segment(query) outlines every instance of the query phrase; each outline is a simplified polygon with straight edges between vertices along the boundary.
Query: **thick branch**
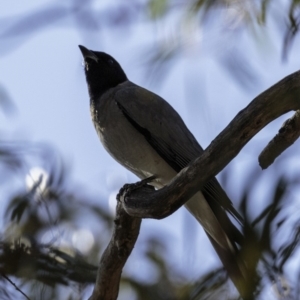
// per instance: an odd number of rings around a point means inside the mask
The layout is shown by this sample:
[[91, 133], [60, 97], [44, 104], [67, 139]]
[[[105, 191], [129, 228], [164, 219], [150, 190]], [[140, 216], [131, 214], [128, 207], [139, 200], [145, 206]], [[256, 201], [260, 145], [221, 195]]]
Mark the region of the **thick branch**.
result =
[[141, 218], [135, 218], [128, 215], [124, 210], [121, 203], [118, 201], [114, 230], [112, 237], [109, 244], [103, 254], [101, 258], [98, 270], [96, 284], [90, 300], [117, 299], [119, 290], [119, 286], [122, 270], [133, 248], [138, 236], [141, 222]]
[[217, 174], [238, 154], [248, 141], [264, 127], [275, 119], [291, 110], [296, 110], [300, 109], [300, 71], [299, 71], [288, 76], [268, 89], [258, 96], [244, 109], [237, 114], [237, 115], [209, 146], [200, 157], [195, 160], [190, 166], [184, 169], [165, 187], [159, 190], [152, 192], [142, 189], [134, 190], [128, 194], [123, 199], [124, 208], [130, 215], [143, 218], [154, 218], [158, 219], [163, 218], [171, 214], [184, 204], [193, 195], [203, 186], [203, 184]]
[[259, 162], [260, 166], [264, 169], [268, 168], [280, 154], [293, 144], [300, 136], [300, 109], [290, 119], [286, 120], [280, 129], [278, 133], [269, 143], [259, 156]]

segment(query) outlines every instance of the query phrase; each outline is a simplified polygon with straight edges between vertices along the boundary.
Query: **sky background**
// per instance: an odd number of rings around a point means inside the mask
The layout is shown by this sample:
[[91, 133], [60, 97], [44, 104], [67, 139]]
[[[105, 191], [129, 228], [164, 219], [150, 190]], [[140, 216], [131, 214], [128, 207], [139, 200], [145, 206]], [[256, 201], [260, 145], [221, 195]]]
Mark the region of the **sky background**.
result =
[[[109, 199], [114, 199], [116, 193], [123, 184], [137, 181], [136, 177], [120, 166], [105, 152], [92, 125], [89, 110], [89, 100], [80, 51], [78, 45], [83, 45], [90, 49], [107, 52], [120, 63], [130, 80], [158, 94], [168, 101], [180, 114], [204, 149], [232, 119], [242, 109], [257, 95], [284, 77], [300, 69], [299, 53], [300, 39], [296, 38], [286, 61], [282, 61], [282, 31], [276, 23], [286, 1], [279, 1], [278, 7], [273, 7], [274, 15], [262, 29], [239, 30], [240, 21], [235, 10], [230, 9], [219, 12], [219, 20], [202, 27], [191, 21], [188, 25], [181, 25], [182, 15], [177, 10], [162, 20], [153, 21], [141, 13], [130, 25], [112, 26], [105, 19], [105, 11], [112, 9], [121, 2], [115, 1], [94, 1], [92, 6], [104, 20], [100, 29], [91, 30], [84, 28], [79, 31], [75, 18], [70, 16], [48, 24], [30, 34], [17, 34], [0, 38], [0, 84], [10, 96], [16, 108], [15, 112], [8, 116], [0, 112], [0, 130], [2, 139], [13, 141], [28, 141], [49, 144], [60, 153], [69, 169], [70, 179], [96, 202], [101, 201], [102, 205], [108, 207]], [[143, 239], [152, 233], [159, 234], [168, 241], [170, 259], [175, 267], [188, 271], [188, 275], [195, 280], [201, 272], [220, 264], [202, 230], [184, 208], [163, 220], [144, 220], [137, 247], [142, 246]], [[238, 203], [244, 185], [255, 172], [260, 172], [257, 159], [260, 152], [277, 131], [287, 116], [275, 121], [256, 136], [226, 168], [229, 178], [225, 188], [234, 203]], [[253, 213], [265, 205], [262, 200], [271, 189], [275, 176], [286, 173], [290, 176], [299, 169], [299, 140], [284, 155], [284, 165], [279, 157], [276, 165], [263, 172], [260, 183], [253, 195]], [[9, 31], [22, 14], [32, 14], [51, 5], [56, 1], [12, 1], [1, 1], [0, 20], [1, 32]], [[168, 71], [154, 73], [149, 62], [160, 41], [167, 43], [181, 43], [180, 52], [171, 62]], [[224, 66], [224, 58], [238, 59], [240, 55], [246, 70], [235, 77]], [[143, 262], [138, 258], [138, 249], [130, 258], [133, 269], [143, 270]], [[94, 225], [83, 218], [83, 229], [89, 230]], [[139, 276], [149, 277], [150, 270], [139, 272]], [[18, 179], [16, 183], [20, 188], [25, 185], [25, 180]], [[60, 5], [69, 6], [67, 1]]]

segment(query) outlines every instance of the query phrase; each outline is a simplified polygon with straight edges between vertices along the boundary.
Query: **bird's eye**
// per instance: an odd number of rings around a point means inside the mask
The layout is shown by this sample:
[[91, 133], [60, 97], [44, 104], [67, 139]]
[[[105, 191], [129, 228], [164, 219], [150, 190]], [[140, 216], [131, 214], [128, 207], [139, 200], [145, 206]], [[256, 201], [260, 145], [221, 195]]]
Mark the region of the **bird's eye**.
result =
[[111, 59], [108, 59], [108, 63], [109, 65], [113, 65], [114, 63], [115, 62]]

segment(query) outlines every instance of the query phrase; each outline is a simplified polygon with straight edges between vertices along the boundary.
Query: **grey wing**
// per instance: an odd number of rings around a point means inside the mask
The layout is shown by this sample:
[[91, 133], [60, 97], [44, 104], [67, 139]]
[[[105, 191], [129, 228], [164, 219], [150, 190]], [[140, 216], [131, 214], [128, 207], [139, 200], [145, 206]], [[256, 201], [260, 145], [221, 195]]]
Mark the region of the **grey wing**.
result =
[[[143, 135], [149, 143], [170, 166], [177, 172], [184, 168], [201, 154], [203, 150], [185, 124], [177, 112], [163, 99], [157, 95], [130, 82], [126, 82], [122, 87], [116, 91], [114, 98], [117, 104], [130, 123]], [[234, 208], [230, 200], [215, 178], [206, 183], [201, 190], [215, 214], [224, 221], [226, 227], [229, 226], [232, 231], [233, 226], [224, 212], [223, 208], [230, 213], [237, 221], [243, 221], [238, 212]]]
[[138, 131], [144, 135], [147, 140], [156, 150], [171, 166], [177, 172], [188, 165], [192, 160], [201, 154], [203, 150], [189, 130], [188, 130], [183, 121], [176, 111], [163, 99], [157, 95], [147, 90], [137, 86], [132, 83], [128, 82], [126, 88], [123, 87], [116, 92], [115, 99], [119, 107], [129, 121]]

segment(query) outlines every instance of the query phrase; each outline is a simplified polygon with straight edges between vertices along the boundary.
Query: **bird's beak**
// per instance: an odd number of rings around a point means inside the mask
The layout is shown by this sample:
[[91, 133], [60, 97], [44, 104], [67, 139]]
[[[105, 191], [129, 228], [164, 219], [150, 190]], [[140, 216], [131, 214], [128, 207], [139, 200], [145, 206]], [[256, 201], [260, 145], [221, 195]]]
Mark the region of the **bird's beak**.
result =
[[89, 58], [95, 60], [97, 62], [98, 62], [98, 58], [94, 52], [81, 45], [79, 45], [80, 50], [84, 58], [84, 59]]

